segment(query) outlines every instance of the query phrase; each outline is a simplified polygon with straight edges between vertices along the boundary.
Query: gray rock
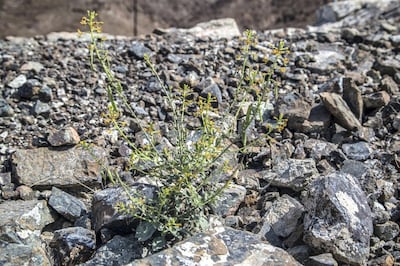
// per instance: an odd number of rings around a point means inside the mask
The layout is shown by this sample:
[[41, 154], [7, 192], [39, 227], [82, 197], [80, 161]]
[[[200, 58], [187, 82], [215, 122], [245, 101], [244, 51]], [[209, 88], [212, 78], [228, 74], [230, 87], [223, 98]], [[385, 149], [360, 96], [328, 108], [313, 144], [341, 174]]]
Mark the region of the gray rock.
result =
[[20, 70], [23, 72], [24, 71], [34, 71], [37, 75], [44, 67], [41, 63], [37, 62], [29, 61], [21, 66]]
[[35, 265], [48, 266], [52, 265], [46, 253], [45, 249], [41, 247], [39, 242], [32, 245], [26, 245], [18, 243], [12, 243], [4, 244], [0, 245], [0, 252], [1, 256], [0, 261], [0, 265], [8, 266], [21, 265]]
[[70, 227], [63, 229], [57, 230], [54, 232], [54, 236], [50, 244], [55, 254], [55, 260], [58, 265], [75, 265], [84, 262], [90, 258], [96, 247], [96, 236], [94, 231], [79, 227]]
[[39, 100], [43, 102], [50, 102], [52, 98], [52, 92], [51, 88], [46, 85], [43, 85], [39, 92]]
[[[119, 232], [131, 232], [132, 223], [133, 223], [132, 219], [129, 215], [117, 212], [117, 204], [121, 203], [130, 204], [128, 192], [120, 187], [116, 188], [112, 188], [109, 188], [96, 192], [93, 197], [92, 204], [92, 223], [96, 232], [103, 228], [107, 228]], [[139, 193], [147, 199], [152, 199], [155, 197], [156, 187], [144, 184], [136, 184], [128, 188], [131, 195]]]
[[56, 146], [73, 145], [77, 144], [80, 142], [80, 138], [78, 134], [74, 128], [72, 127], [67, 127], [65, 128], [60, 130], [54, 131], [50, 133], [47, 139], [51, 146], [56, 147]]
[[222, 192], [222, 193], [218, 198], [218, 199], [212, 206], [213, 209], [216, 214], [220, 216], [224, 217], [235, 214], [235, 213], [238, 209], [241, 202], [242, 203], [243, 202], [246, 194], [246, 189], [243, 187], [238, 185], [232, 184]]
[[364, 160], [368, 159], [371, 155], [372, 151], [372, 149], [368, 143], [361, 141], [363, 142], [351, 143], [347, 143], [342, 145], [342, 149], [343, 151], [349, 159], [358, 160]]
[[136, 42], [133, 42], [128, 50], [128, 54], [131, 56], [135, 57], [137, 59], [143, 59], [145, 54], [146, 54], [150, 55], [151, 51], [149, 48], [147, 48], [144, 44], [134, 41]]
[[49, 187], [53, 186], [64, 187], [79, 187], [83, 184], [96, 187], [100, 184], [100, 172], [102, 165], [99, 163], [104, 163], [105, 153], [103, 149], [97, 147], [93, 147], [88, 150], [77, 147], [75, 148], [61, 150], [44, 148], [40, 148], [28, 150], [18, 150], [12, 155], [13, 173], [19, 183], [34, 187]]
[[362, 128], [362, 127], [359, 121], [352, 112], [347, 104], [340, 95], [334, 93], [324, 92], [320, 94], [320, 95], [323, 102], [326, 107], [331, 114], [336, 118], [336, 122], [343, 127], [348, 130], [352, 131], [357, 130]]
[[10, 87], [14, 89], [18, 89], [24, 85], [27, 81], [27, 79], [26, 75], [22, 74], [18, 75], [17, 77], [7, 84]]
[[337, 150], [337, 145], [334, 144], [329, 142], [317, 139], [309, 139], [304, 142], [303, 146], [305, 151], [308, 152], [310, 157], [316, 160], [321, 160], [321, 158], [326, 158], [331, 156], [331, 153]]
[[344, 53], [343, 55], [337, 48], [333, 47], [330, 48], [325, 50], [324, 49], [320, 49], [316, 52], [315, 57], [315, 62], [310, 62], [312, 63], [307, 64], [307, 67], [311, 72], [322, 75], [326, 75], [338, 69], [339, 69], [340, 64], [341, 60], [345, 59]]
[[91, 259], [80, 265], [83, 266], [113, 265], [124, 265], [138, 259], [142, 258], [143, 254], [143, 249], [133, 235], [125, 237], [117, 235], [97, 250]]
[[400, 72], [400, 61], [393, 58], [389, 58], [387, 59], [380, 59], [376, 60], [373, 66], [374, 68], [380, 72], [382, 76], [384, 75], [388, 75], [392, 77], [395, 77], [396, 74]]
[[337, 266], [338, 264], [336, 260], [333, 257], [331, 253], [326, 253], [318, 255], [309, 257], [309, 259], [307, 265], [312, 266]]
[[334, 173], [315, 179], [308, 187], [308, 193], [304, 201], [306, 212], [304, 220], [304, 241], [311, 246], [323, 251], [332, 253], [337, 261], [358, 265], [362, 265], [366, 262], [369, 252], [369, 241], [373, 231], [372, 224], [372, 214], [365, 195], [356, 179], [350, 175], [341, 173]]
[[49, 105], [49, 104], [41, 102], [40, 100], [37, 100], [34, 105], [31, 112], [32, 114], [32, 115], [36, 116], [40, 115], [44, 117], [48, 117], [50, 113], [51, 109], [51, 108]]
[[55, 187], [52, 188], [52, 193], [49, 199], [48, 204], [60, 214], [72, 222], [76, 221], [78, 218], [87, 213], [87, 209], [83, 202], [71, 195]]
[[0, 189], [2, 186], [9, 185], [11, 184], [11, 172], [8, 172], [4, 173], [0, 173]]
[[399, 225], [396, 223], [392, 221], [388, 221], [382, 224], [376, 224], [374, 227], [374, 234], [384, 241], [388, 241], [393, 240], [399, 235], [400, 231]]
[[302, 265], [285, 251], [259, 240], [258, 236], [250, 233], [223, 227], [216, 227], [211, 231], [197, 234], [190, 238], [177, 244], [171, 248], [158, 253], [143, 259], [134, 261], [125, 266], [154, 265], [171, 265], [173, 266], [188, 265], [285, 265], [289, 266], [294, 265]]
[[295, 199], [285, 194], [272, 203], [272, 207], [268, 208], [265, 214], [262, 219], [264, 223], [268, 224], [274, 232], [274, 234], [283, 237], [287, 237], [294, 232], [304, 211], [304, 207]]
[[273, 166], [272, 171], [268, 170], [262, 171], [260, 172], [261, 178], [269, 182], [273, 186], [290, 188], [296, 191], [301, 191], [306, 186], [308, 182], [312, 180], [318, 173], [315, 163], [313, 159], [288, 159], [284, 160], [280, 160], [275, 164]]
[[0, 98], [0, 117], [12, 116], [14, 113], [14, 111], [12, 107], [8, 104], [6, 100]]
[[24, 244], [37, 243], [39, 240], [40, 233], [45, 226], [55, 221], [47, 204], [45, 201], [33, 200], [28, 200], [26, 201], [5, 201], [0, 204], [0, 238], [6, 243], [13, 243]]

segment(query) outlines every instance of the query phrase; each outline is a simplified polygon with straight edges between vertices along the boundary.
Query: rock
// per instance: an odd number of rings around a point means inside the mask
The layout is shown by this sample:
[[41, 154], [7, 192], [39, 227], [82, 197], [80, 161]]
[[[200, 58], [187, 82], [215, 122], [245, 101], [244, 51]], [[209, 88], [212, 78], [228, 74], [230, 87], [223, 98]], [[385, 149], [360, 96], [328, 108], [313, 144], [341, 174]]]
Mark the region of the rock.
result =
[[73, 222], [75, 221], [83, 215], [87, 213], [87, 209], [83, 202], [71, 195], [55, 187], [52, 188], [52, 193], [50, 197], [48, 202], [50, 206], [67, 219]]
[[0, 98], [0, 117], [12, 116], [14, 113], [14, 111], [12, 107], [8, 104], [6, 100]]
[[303, 143], [304, 150], [310, 155], [308, 156], [312, 158], [319, 161], [323, 158], [329, 158], [332, 156], [333, 152], [337, 151], [337, 145], [336, 145], [332, 143], [317, 139], [312, 138], [307, 140]]
[[20, 70], [23, 72], [28, 71], [34, 71], [37, 75], [44, 67], [41, 63], [37, 62], [29, 61], [21, 66]]
[[52, 98], [52, 92], [51, 88], [46, 85], [43, 85], [40, 90], [38, 96], [40, 101], [45, 102], [50, 102]]
[[388, 75], [392, 77], [396, 77], [395, 76], [399, 71], [400, 73], [400, 61], [393, 58], [388, 58], [390, 59], [377, 59], [374, 64], [373, 67], [381, 73], [381, 75]]
[[324, 92], [320, 94], [320, 95], [323, 102], [326, 107], [331, 114], [336, 118], [336, 122], [341, 126], [348, 130], [353, 131], [357, 130], [362, 128], [362, 127], [359, 121], [352, 112], [351, 110], [341, 96], [335, 93]]
[[44, 117], [48, 117], [50, 113], [51, 109], [51, 107], [46, 103], [44, 103], [39, 100], [37, 100], [34, 105], [31, 112], [32, 114], [32, 115], [36, 116], [40, 115]]
[[218, 198], [218, 199], [213, 205], [212, 203], [212, 208], [217, 215], [224, 217], [231, 215], [233, 215], [238, 209], [240, 204], [244, 201], [246, 193], [246, 189], [244, 187], [237, 185], [233, 184], [226, 188]]
[[38, 95], [42, 85], [39, 80], [35, 79], [28, 79], [22, 86], [18, 88], [18, 96], [23, 99], [30, 100], [37, 98]]
[[380, 238], [381, 239], [385, 241], [393, 240], [394, 239], [398, 236], [400, 232], [400, 228], [398, 224], [392, 221], [388, 221], [382, 224], [376, 224], [374, 227], [374, 234]]
[[295, 191], [299, 191], [303, 189], [309, 181], [313, 179], [318, 173], [315, 163], [314, 159], [288, 159], [279, 161], [273, 166], [272, 171], [266, 170], [260, 172], [261, 178], [271, 183], [271, 185], [279, 187], [284, 187], [292, 189]]
[[56, 146], [75, 145], [79, 143], [80, 142], [80, 138], [78, 134], [74, 128], [72, 127], [66, 127], [66, 128], [56, 131], [51, 132], [48, 137], [47, 139], [51, 146], [56, 147]]
[[139, 243], [134, 237], [134, 235], [129, 235], [125, 237], [118, 235], [116, 235], [109, 241], [98, 249], [95, 253], [91, 259], [80, 265], [83, 266], [113, 265], [124, 265], [137, 259], [141, 259], [144, 252], [145, 252]]
[[348, 105], [350, 109], [358, 120], [362, 122], [363, 111], [364, 107], [363, 100], [361, 93], [361, 90], [357, 88], [353, 80], [349, 78], [342, 78], [343, 88], [343, 98]]
[[371, 155], [372, 151], [372, 149], [368, 143], [363, 141], [362, 142], [352, 143], [347, 143], [342, 145], [342, 149], [343, 151], [349, 159], [356, 160], [364, 160], [368, 159]]
[[306, 214], [304, 220], [304, 241], [311, 246], [319, 250], [332, 253], [337, 260], [341, 262], [359, 265], [365, 264], [369, 253], [369, 239], [373, 232], [372, 223], [372, 214], [365, 195], [356, 179], [350, 175], [336, 172], [326, 176], [321, 176], [309, 184], [307, 197], [304, 200], [304, 206], [306, 210]]
[[363, 96], [363, 101], [366, 109], [374, 109], [382, 107], [386, 105], [390, 102], [390, 95], [385, 91], [379, 91], [379, 92], [368, 94], [367, 94]]
[[277, 113], [282, 115], [288, 119], [287, 125], [289, 129], [297, 130], [297, 129], [301, 128], [302, 123], [309, 118], [310, 113], [311, 109], [311, 104], [307, 102], [300, 96], [297, 94], [288, 93], [281, 100], [281, 102], [277, 104]]
[[41, 232], [45, 226], [53, 222], [54, 219], [45, 201], [33, 200], [27, 200], [25, 201], [7, 201], [0, 203], [0, 239], [2, 239], [0, 247], [0, 252], [2, 255], [0, 259], [0, 265], [51, 265], [49, 258], [43, 245], [40, 239]]
[[96, 237], [95, 233], [91, 230], [79, 227], [70, 227], [54, 231], [54, 236], [50, 244], [55, 254], [55, 260], [58, 265], [76, 265], [80, 263], [84, 262], [90, 258], [96, 247]]
[[190, 238], [173, 246], [173, 247], [143, 259], [134, 261], [125, 266], [154, 265], [158, 264], [163, 265], [170, 263], [172, 265], [214, 265], [218, 264], [231, 265], [301, 265], [285, 251], [279, 248], [274, 247], [266, 242], [260, 241], [256, 235], [246, 232], [223, 227], [217, 227], [211, 231], [197, 234]]
[[316, 52], [315, 57], [315, 62], [310, 62], [312, 63], [307, 64], [307, 69], [314, 73], [322, 75], [326, 75], [331, 72], [339, 69], [340, 64], [341, 60], [345, 60], [345, 56], [339, 51], [337, 51], [337, 48], [333, 47], [332, 48], [324, 50], [325, 49], [320, 49]]
[[146, 54], [150, 56], [150, 54], [152, 51], [143, 44], [135, 41], [134, 43], [133, 41], [128, 51], [128, 55], [131, 56], [135, 57], [136, 59], [140, 59], [140, 60], [144, 59], [144, 55]]
[[[96, 232], [103, 228], [107, 228], [116, 232], [131, 232], [131, 227], [133, 222], [131, 217], [129, 215], [117, 212], [117, 204], [121, 203], [128, 204], [130, 203], [127, 191], [120, 187], [116, 188], [112, 187], [96, 192], [93, 197], [92, 204], [92, 221], [93, 227]], [[156, 187], [144, 184], [136, 184], [130, 187], [129, 187], [131, 195], [139, 193], [147, 199], [152, 199], [155, 197]]]
[[22, 74], [18, 75], [17, 77], [7, 84], [10, 87], [14, 89], [18, 89], [24, 85], [27, 81], [27, 79], [26, 75]]
[[306, 265], [313, 266], [337, 266], [338, 264], [336, 260], [333, 257], [331, 253], [326, 253], [318, 255], [309, 257], [308, 264]]
[[20, 199], [25, 200], [33, 200], [34, 198], [34, 192], [30, 187], [23, 185], [16, 187], [16, 192], [18, 192]]
[[13, 173], [20, 184], [24, 184], [31, 187], [49, 187], [53, 186], [64, 187], [79, 187], [83, 184], [92, 187], [100, 185], [100, 171], [102, 166], [98, 159], [104, 160], [104, 150], [97, 147], [93, 147], [88, 150], [78, 147], [65, 150], [59, 150], [44, 148], [40, 148], [29, 150], [18, 150], [12, 155]]
[[200, 23], [193, 27], [189, 29], [171, 29], [167, 30], [168, 33], [172, 33], [177, 32], [181, 34], [190, 34], [198, 38], [210, 38], [215, 40], [218, 39], [231, 39], [235, 37], [240, 37], [241, 35], [240, 31], [237, 25], [235, 20], [231, 18], [225, 18], [223, 19], [211, 20], [207, 22]]
[[[276, 236], [283, 237], [287, 237], [294, 232], [304, 211], [304, 207], [295, 199], [285, 194], [272, 203], [272, 206], [266, 210], [266, 212], [262, 219], [264, 224], [263, 226], [264, 228], [267, 223], [273, 231]], [[262, 235], [264, 237], [268, 240], [267, 232], [261, 229]]]
[[206, 99], [207, 99], [209, 93], [217, 102], [217, 104], [221, 104], [222, 102], [222, 94], [220, 89], [217, 83], [211, 78], [207, 78], [198, 84], [197, 87], [201, 89], [201, 96], [202, 96]]

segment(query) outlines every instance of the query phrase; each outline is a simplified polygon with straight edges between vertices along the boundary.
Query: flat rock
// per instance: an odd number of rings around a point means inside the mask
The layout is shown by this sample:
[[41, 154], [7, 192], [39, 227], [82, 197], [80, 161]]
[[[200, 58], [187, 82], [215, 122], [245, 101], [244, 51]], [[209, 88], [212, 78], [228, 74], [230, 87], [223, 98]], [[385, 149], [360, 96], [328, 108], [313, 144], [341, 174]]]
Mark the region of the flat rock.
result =
[[348, 263], [356, 265], [364, 265], [367, 259], [369, 252], [369, 245], [370, 237], [373, 233], [372, 220], [372, 214], [365, 195], [358, 182], [352, 175], [336, 172], [329, 175], [320, 177], [312, 181], [308, 187], [308, 194], [304, 201], [306, 213], [304, 220], [304, 241], [311, 246], [319, 250], [332, 253], [337, 260], [344, 263]]
[[34, 187], [49, 187], [53, 186], [64, 187], [79, 187], [83, 184], [90, 186], [95, 186], [99, 184], [101, 166], [97, 159], [105, 159], [104, 150], [93, 146], [91, 151], [79, 147], [75, 147], [70, 149], [58, 149], [40, 148], [28, 150], [18, 150], [12, 155], [13, 172], [19, 183]]
[[134, 261], [125, 266], [160, 265], [169, 265], [173, 266], [188, 265], [280, 265], [294, 266], [301, 265], [295, 259], [282, 249], [273, 246], [263, 241], [259, 240], [258, 236], [251, 233], [224, 227], [217, 227], [207, 232], [197, 234], [186, 240], [177, 244], [173, 247], [143, 259]]
[[87, 213], [87, 209], [83, 202], [77, 198], [55, 187], [52, 188], [52, 193], [50, 197], [48, 202], [50, 206], [67, 219], [73, 222], [83, 215]]
[[362, 128], [362, 126], [360, 122], [340, 95], [335, 93], [324, 92], [320, 94], [320, 95], [323, 102], [326, 107], [331, 114], [336, 118], [336, 122], [343, 127], [348, 130], [353, 131]]

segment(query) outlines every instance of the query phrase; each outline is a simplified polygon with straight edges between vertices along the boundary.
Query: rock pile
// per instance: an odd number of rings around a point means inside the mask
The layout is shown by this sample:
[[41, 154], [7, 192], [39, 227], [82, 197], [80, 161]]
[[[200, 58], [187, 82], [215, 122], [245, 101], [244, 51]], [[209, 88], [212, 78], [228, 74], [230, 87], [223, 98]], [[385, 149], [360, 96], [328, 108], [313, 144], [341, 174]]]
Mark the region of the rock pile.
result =
[[[100, 173], [100, 162], [93, 159], [92, 154], [76, 144], [83, 140], [94, 143], [96, 156], [122, 168], [129, 151], [115, 132], [109, 129], [101, 115], [107, 108], [103, 76], [91, 73], [87, 63], [87, 42], [63, 33], [33, 38], [9, 38], [0, 41], [0, 156], [3, 167], [0, 176], [0, 264], [13, 265], [150, 265], [171, 263], [175, 265], [211, 265], [219, 263], [226, 265], [339, 265], [391, 265], [400, 260], [399, 224], [400, 220], [399, 184], [400, 144], [400, 3], [395, 0], [360, 0], [335, 2], [321, 8], [318, 25], [305, 30], [291, 29], [268, 31], [259, 35], [259, 43], [253, 48], [262, 60], [269, 43], [284, 38], [291, 47], [291, 64], [283, 75], [279, 98], [267, 112], [271, 115], [281, 113], [289, 120], [283, 134], [275, 134], [276, 144], [252, 148], [249, 157], [250, 168], [239, 172], [232, 187], [226, 191], [214, 208], [217, 215], [210, 231], [198, 234], [161, 252], [152, 254], [133, 234], [138, 223], [116, 212], [115, 204], [128, 199], [122, 189], [115, 187], [104, 188]], [[204, 31], [170, 31], [137, 39], [114, 38], [106, 43], [113, 56], [112, 69], [123, 82], [132, 106], [145, 123], [152, 121], [168, 136], [167, 108], [160, 93], [159, 85], [143, 61], [143, 53], [150, 53], [155, 59], [157, 68], [165, 82], [175, 87], [188, 82], [198, 94], [212, 89], [221, 105], [229, 100], [237, 80], [235, 59], [241, 49], [235, 25], [229, 20], [223, 22], [225, 34], [230, 24], [229, 38], [218, 38], [218, 29], [211, 30], [212, 38], [204, 35]], [[131, 179], [132, 188], [152, 194], [151, 187], [137, 183], [126, 173], [126, 179]], [[140, 143], [140, 131], [135, 123], [126, 118], [136, 139]]]

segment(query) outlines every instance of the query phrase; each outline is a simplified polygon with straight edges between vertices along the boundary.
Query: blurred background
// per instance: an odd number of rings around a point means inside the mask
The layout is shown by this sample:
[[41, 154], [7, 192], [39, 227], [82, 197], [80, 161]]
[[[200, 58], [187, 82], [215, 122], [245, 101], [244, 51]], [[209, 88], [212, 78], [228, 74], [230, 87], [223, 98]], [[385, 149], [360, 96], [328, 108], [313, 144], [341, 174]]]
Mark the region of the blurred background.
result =
[[9, 36], [32, 36], [45, 34], [56, 31], [75, 31], [79, 26], [80, 19], [88, 9], [97, 11], [100, 15], [100, 19], [105, 22], [104, 31], [111, 34], [128, 36], [151, 33], [156, 28], [164, 28], [175, 27], [184, 28], [191, 27], [200, 22], [208, 21], [212, 19], [230, 17], [234, 18], [242, 30], [248, 28], [261, 31], [268, 29], [287, 27], [303, 27], [314, 24], [316, 17], [316, 10], [322, 5], [334, 0], [203, 0], [199, 1], [183, 0], [0, 0], [0, 37]]

